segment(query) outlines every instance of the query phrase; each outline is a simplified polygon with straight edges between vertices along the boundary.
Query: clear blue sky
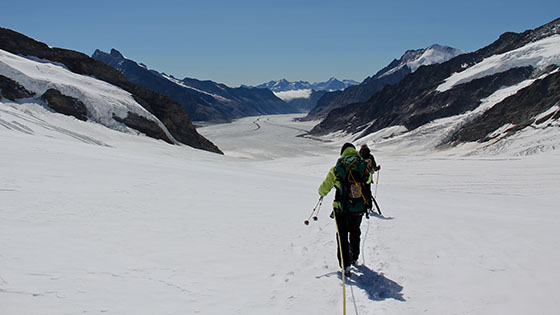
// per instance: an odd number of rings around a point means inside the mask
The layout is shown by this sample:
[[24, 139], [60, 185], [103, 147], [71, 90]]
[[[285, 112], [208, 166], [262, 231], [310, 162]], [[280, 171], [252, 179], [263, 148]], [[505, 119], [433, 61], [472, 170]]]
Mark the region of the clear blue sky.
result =
[[307, 1], [303, 0], [249, 1], [242, 0], [220, 1], [208, 0], [188, 1], [78, 1], [7, 1], [2, 4], [0, 12], [0, 26], [13, 29], [52, 46], [76, 50], [90, 55], [98, 48], [106, 52], [115, 47], [129, 58], [146, 64], [150, 68], [182, 78], [187, 77], [217, 81], [233, 87], [243, 84], [252, 85], [283, 78], [293, 81], [302, 80], [313, 82], [324, 81], [331, 77], [361, 81], [376, 72], [409, 49], [423, 48], [436, 43], [470, 51], [474, 51], [491, 43], [506, 31], [520, 32], [537, 27], [560, 17], [560, 0], [543, 1], [537, 0], [461, 1], [441, 0], [387, 1], [338, 0]]

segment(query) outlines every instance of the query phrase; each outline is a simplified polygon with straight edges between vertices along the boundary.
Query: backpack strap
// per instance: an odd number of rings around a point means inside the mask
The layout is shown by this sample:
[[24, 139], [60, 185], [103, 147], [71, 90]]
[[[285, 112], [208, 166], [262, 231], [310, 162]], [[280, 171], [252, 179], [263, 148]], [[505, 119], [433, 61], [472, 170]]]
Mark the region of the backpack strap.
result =
[[[366, 205], [369, 204], [367, 201], [365, 196], [364, 196], [362, 187], [360, 187], [359, 192], [363, 200]], [[358, 185], [358, 183], [355, 179], [351, 171], [349, 172], [349, 176], [351, 176], [354, 183], [351, 184], [355, 185]], [[361, 185], [361, 182], [360, 183]]]

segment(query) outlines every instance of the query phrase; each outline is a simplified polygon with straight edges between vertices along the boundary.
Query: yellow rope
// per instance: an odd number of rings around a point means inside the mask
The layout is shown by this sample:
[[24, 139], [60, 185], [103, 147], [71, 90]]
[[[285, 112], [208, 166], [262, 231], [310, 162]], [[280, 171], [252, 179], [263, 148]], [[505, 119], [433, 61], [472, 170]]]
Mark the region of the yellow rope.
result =
[[339, 230], [338, 221], [336, 213], [336, 209], [334, 212], [335, 218], [335, 222], [337, 230], [338, 245], [341, 262], [342, 285], [343, 291], [342, 289], [343, 295], [343, 315], [346, 315], [346, 296], [345, 279], [344, 260], [343, 256], [341, 240], [341, 236]]
[[[334, 212], [337, 231], [338, 245], [340, 258], [341, 262], [342, 285], [343, 291], [342, 289], [343, 295], [343, 315], [346, 315], [346, 297], [345, 274], [345, 268], [343, 254], [342, 250], [341, 237], [339, 229], [337, 217], [336, 210]], [[349, 171], [350, 176], [355, 185], [359, 184], [358, 183], [355, 179], [351, 171], [348, 170], [353, 164], [356, 160], [353, 160], [348, 167], [347, 172]], [[363, 194], [361, 187], [360, 187], [359, 191], [361, 196], [366, 204], [367, 204], [366, 198]]]

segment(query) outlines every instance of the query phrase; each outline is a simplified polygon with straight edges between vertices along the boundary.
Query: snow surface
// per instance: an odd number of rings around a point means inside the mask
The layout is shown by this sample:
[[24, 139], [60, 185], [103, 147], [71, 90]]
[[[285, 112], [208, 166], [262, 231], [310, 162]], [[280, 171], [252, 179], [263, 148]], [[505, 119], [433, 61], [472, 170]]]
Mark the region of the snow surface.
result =
[[421, 66], [442, 63], [455, 57], [461, 54], [465, 53], [465, 51], [457, 49], [453, 49], [449, 47], [445, 47], [438, 45], [434, 45], [427, 48], [419, 58], [412, 61], [406, 64], [410, 67], [411, 72], [414, 72]]
[[552, 64], [560, 65], [560, 35], [554, 35], [544, 39], [530, 43], [517, 49], [486, 58], [481, 62], [461, 72], [452, 74], [445, 82], [438, 86], [437, 91], [442, 92], [449, 90], [456, 85], [469, 82], [475, 79], [506, 71], [513, 68], [519, 67], [532, 66], [536, 68], [544, 68]]
[[[0, 103], [0, 218], [0, 314], [332, 314], [342, 314], [342, 287], [337, 271], [334, 224], [328, 216], [333, 194], [328, 195], [315, 223], [302, 224], [318, 200], [317, 188], [336, 159], [344, 138], [316, 140], [297, 136], [314, 127], [312, 122], [293, 122], [294, 115], [251, 117], [228, 124], [207, 126], [198, 130], [226, 152], [226, 157], [118, 131], [48, 111], [38, 104]], [[560, 276], [559, 230], [560, 222], [556, 195], [560, 186], [559, 150], [521, 157], [507, 151], [467, 157], [474, 147], [442, 152], [398, 152], [398, 144], [379, 146], [369, 141], [377, 160], [382, 165], [376, 197], [386, 218], [362, 221], [362, 254], [359, 266], [347, 284], [347, 314], [557, 314], [556, 289]], [[434, 135], [425, 133], [424, 141]]]
[[287, 102], [291, 101], [291, 100], [299, 98], [303, 98], [308, 99], [311, 95], [313, 91], [312, 89], [301, 89], [297, 90], [293, 90], [277, 92], [273, 92], [277, 97]]

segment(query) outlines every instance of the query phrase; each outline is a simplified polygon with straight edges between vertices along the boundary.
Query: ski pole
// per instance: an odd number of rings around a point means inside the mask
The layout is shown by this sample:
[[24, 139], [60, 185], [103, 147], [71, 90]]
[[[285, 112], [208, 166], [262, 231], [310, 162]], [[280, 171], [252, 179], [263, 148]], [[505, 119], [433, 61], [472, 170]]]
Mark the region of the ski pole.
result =
[[305, 226], [306, 225], [309, 225], [310, 221], [309, 221], [312, 217], [314, 221], [316, 221], [318, 220], [318, 216], [321, 205], [322, 205], [323, 197], [321, 196], [318, 201], [316, 205], [313, 209], [308, 219], [304, 221]]
[[382, 213], [378, 204], [375, 198], [372, 198], [373, 201], [380, 216], [381, 215], [382, 217]]
[[382, 215], [382, 213], [378, 204], [375, 198], [377, 197], [377, 190], [379, 182], [380, 173], [380, 169], [379, 168], [376, 178], [376, 183], [374, 199], [373, 199], [379, 214]]
[[379, 183], [380, 169], [377, 171], [376, 180], [375, 189], [374, 198], [378, 197], [377, 196], [377, 188]]

